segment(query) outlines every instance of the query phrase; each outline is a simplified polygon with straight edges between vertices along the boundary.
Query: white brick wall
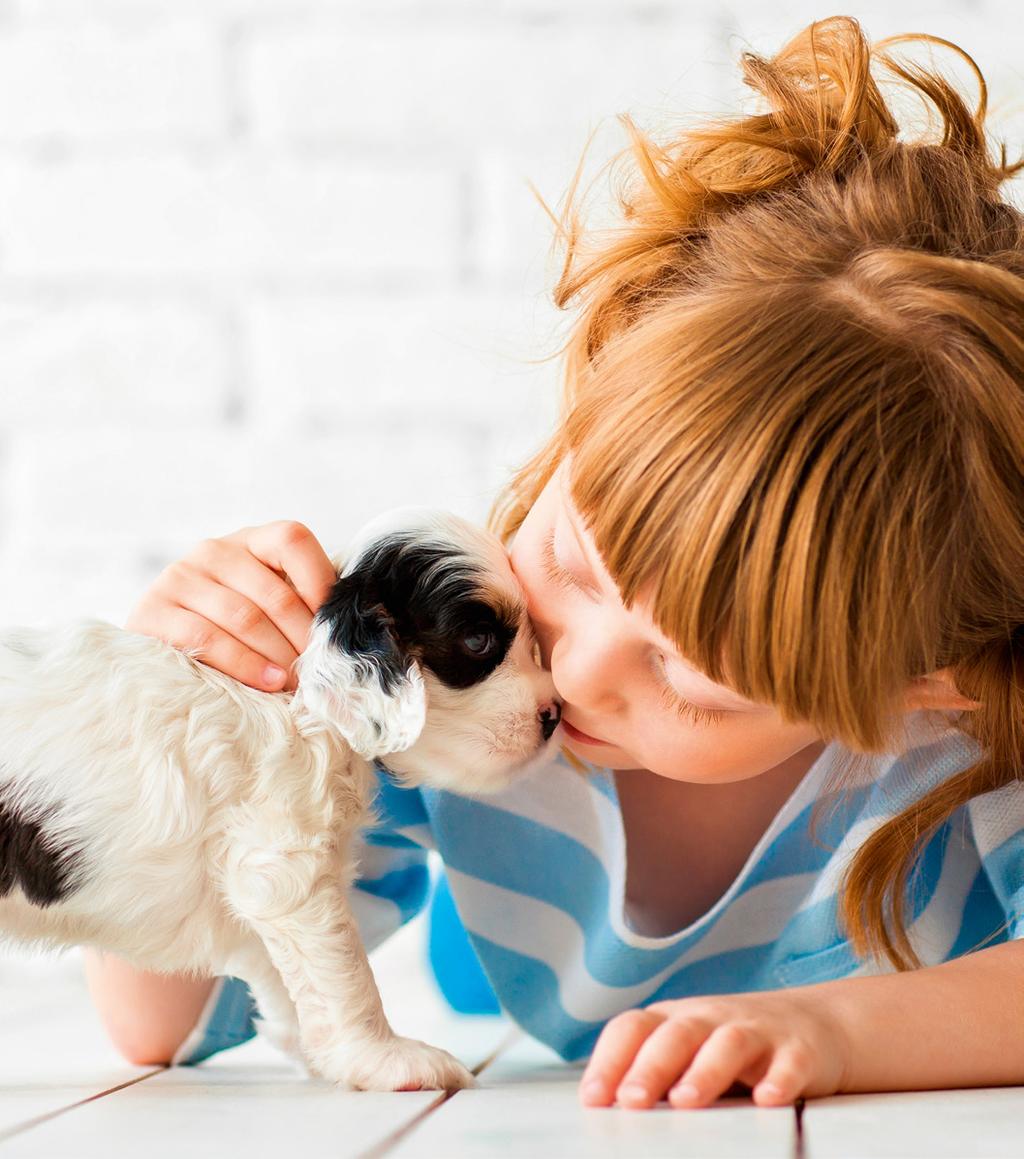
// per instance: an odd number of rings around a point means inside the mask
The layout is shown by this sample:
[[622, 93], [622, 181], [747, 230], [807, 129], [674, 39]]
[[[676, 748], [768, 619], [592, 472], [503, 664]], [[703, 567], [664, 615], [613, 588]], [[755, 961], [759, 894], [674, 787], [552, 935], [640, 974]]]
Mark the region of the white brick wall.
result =
[[608, 23], [573, 22], [555, 29], [550, 24], [491, 20], [429, 25], [419, 28], [414, 51], [395, 52], [396, 24], [382, 20], [375, 26], [268, 28], [245, 37], [240, 53], [241, 88], [252, 110], [252, 132], [261, 143], [311, 143], [334, 148], [345, 145], [412, 153], [443, 151], [457, 158], [471, 154], [485, 142], [530, 149], [556, 142], [572, 156], [593, 123], [623, 108], [678, 98], [716, 102], [722, 46], [717, 20], [686, 17], [672, 21], [655, 37], [646, 23], [617, 22], [613, 35]]
[[159, 143], [214, 143], [224, 137], [227, 125], [227, 88], [221, 39], [216, 30], [201, 23], [154, 25], [125, 29], [103, 24], [84, 25], [60, 22], [42, 25], [18, 24], [0, 30], [0, 142], [34, 144], [71, 138], [89, 149], [124, 143], [144, 148]]
[[[302, 518], [332, 547], [375, 509], [408, 500], [441, 503], [482, 518], [501, 479], [554, 421], [559, 366], [539, 360], [558, 346], [565, 320], [549, 305], [551, 229], [527, 182], [556, 207], [591, 131], [590, 172], [625, 143], [614, 115], [627, 110], [654, 126], [678, 114], [720, 111], [736, 103], [735, 58], [745, 45], [769, 52], [824, 8], [809, 3], [697, 5], [661, 0], [0, 0], [0, 618], [8, 623], [94, 613], [119, 621], [160, 566], [208, 535], [275, 518]], [[895, 0], [857, 8], [873, 36], [919, 27], [959, 41], [974, 53], [993, 83], [993, 101], [1021, 142], [1024, 102], [1018, 16], [1008, 0], [962, 0], [942, 6]]]

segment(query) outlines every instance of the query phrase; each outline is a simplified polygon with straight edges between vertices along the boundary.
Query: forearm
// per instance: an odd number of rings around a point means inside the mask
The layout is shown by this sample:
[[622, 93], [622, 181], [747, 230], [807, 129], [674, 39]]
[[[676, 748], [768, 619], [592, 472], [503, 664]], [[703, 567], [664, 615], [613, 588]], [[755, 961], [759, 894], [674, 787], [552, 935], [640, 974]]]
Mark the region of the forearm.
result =
[[802, 988], [804, 994], [838, 1024], [850, 1045], [849, 1060], [840, 1088], [843, 1092], [913, 1090], [1024, 1084], [1024, 943], [1015, 941], [978, 951], [941, 965], [898, 974], [840, 980]]

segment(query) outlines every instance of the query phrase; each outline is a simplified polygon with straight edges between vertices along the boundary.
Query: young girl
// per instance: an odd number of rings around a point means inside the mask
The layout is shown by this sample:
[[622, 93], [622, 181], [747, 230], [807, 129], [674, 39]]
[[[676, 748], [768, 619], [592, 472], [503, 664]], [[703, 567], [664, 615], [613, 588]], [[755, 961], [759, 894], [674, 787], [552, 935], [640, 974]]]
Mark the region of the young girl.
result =
[[[624, 223], [585, 251], [572, 214], [558, 303], [582, 303], [567, 353], [564, 417], [550, 442], [513, 480], [496, 513], [563, 705], [565, 756], [540, 774], [485, 802], [397, 789], [381, 777], [380, 827], [367, 834], [357, 899], [367, 940], [374, 944], [424, 904], [427, 849], [438, 849], [472, 945], [506, 1011], [569, 1060], [591, 1056], [580, 1089], [587, 1105], [704, 1107], [738, 1081], [764, 1106], [841, 1092], [1024, 1083], [1024, 920], [1024, 701], [1018, 667], [1024, 657], [1024, 220], [996, 192], [1016, 166], [990, 158], [984, 136], [985, 90], [974, 114], [941, 76], [870, 49], [852, 18], [814, 24], [772, 59], [744, 56], [745, 79], [767, 98], [770, 112], [693, 130], [661, 148], [630, 125], [637, 175], [623, 195]], [[161, 576], [133, 614], [128, 627], [165, 638], [253, 686], [279, 691], [333, 576], [326, 555], [305, 527], [284, 522], [208, 541]], [[93, 956], [91, 986], [117, 1044], [134, 1061], [196, 1061], [252, 1034], [248, 996], [237, 981], [157, 977]], [[941, 142], [906, 142], [868, 66], [883, 63], [941, 114]]]

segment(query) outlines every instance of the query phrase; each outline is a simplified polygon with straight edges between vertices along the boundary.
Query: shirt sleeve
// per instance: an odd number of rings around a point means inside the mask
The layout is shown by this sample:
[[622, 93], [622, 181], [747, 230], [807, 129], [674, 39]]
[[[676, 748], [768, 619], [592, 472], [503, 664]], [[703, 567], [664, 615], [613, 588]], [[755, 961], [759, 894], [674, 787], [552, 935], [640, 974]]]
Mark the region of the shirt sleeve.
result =
[[[383, 769], [377, 768], [378, 787], [372, 823], [361, 831], [354, 843], [359, 875], [349, 897], [367, 950], [372, 950], [424, 908], [430, 891], [430, 873], [427, 861], [433, 843], [428, 816], [419, 790], [400, 789]], [[254, 1038], [256, 1010], [248, 986], [238, 978], [219, 977], [198, 1021], [171, 1061], [175, 1065], [195, 1065], [219, 1052]]]

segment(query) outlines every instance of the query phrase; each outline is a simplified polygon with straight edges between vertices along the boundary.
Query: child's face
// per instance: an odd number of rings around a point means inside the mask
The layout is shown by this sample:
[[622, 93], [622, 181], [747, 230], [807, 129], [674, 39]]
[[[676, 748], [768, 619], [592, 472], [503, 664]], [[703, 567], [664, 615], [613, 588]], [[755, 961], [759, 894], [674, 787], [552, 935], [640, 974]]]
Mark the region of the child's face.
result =
[[[614, 769], [642, 768], [678, 780], [707, 783], [738, 781], [760, 775], [821, 738], [810, 725], [785, 724], [774, 709], [748, 701], [724, 686], [713, 683], [685, 662], [655, 625], [642, 602], [626, 610], [569, 495], [567, 470], [564, 463], [538, 498], [516, 535], [511, 548], [512, 565], [526, 592], [529, 610], [543, 655], [563, 704], [565, 745], [590, 763]], [[681, 702], [722, 714], [720, 721], [696, 720]]]

